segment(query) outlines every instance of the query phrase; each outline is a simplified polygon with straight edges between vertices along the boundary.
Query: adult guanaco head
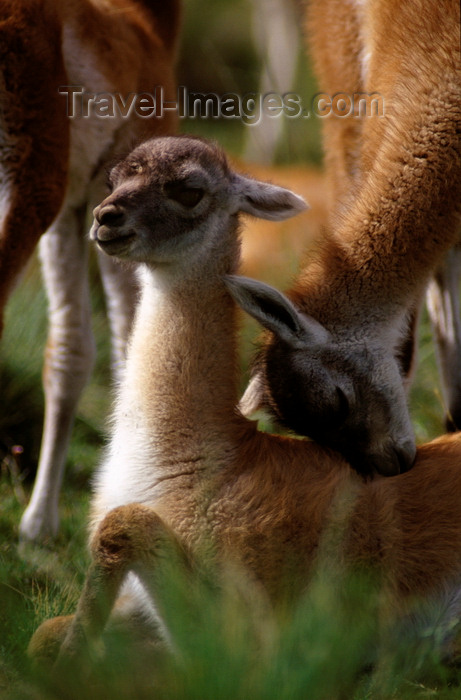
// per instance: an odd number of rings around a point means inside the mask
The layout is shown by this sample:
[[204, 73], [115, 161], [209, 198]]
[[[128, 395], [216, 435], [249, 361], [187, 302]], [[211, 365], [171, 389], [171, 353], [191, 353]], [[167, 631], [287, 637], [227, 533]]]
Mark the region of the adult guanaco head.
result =
[[324, 445], [339, 450], [359, 473], [369, 477], [376, 473], [387, 476], [395, 475], [407, 471], [412, 465], [417, 453], [400, 369], [397, 361], [376, 342], [366, 337], [343, 341], [337, 339], [318, 321], [300, 312], [289, 299], [271, 286], [243, 277], [232, 276], [225, 279], [229, 290], [237, 303], [274, 335], [266, 347], [241, 405], [243, 413], [251, 413], [254, 397], [259, 401], [262, 397], [278, 422], [299, 434], [307, 436]]

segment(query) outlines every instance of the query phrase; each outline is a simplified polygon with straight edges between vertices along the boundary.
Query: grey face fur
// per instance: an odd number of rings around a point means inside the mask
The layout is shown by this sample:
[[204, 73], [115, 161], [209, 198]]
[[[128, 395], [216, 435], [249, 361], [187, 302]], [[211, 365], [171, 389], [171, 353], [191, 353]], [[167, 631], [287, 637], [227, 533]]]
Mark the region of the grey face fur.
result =
[[224, 240], [237, 239], [238, 212], [244, 211], [265, 219], [279, 220], [292, 217], [307, 206], [302, 198], [283, 188], [251, 179], [232, 171], [222, 150], [213, 144], [204, 140], [190, 137], [165, 137], [150, 140], [140, 145], [111, 171], [108, 182], [113, 192], [94, 210], [95, 221], [89, 234], [106, 254], [123, 259], [143, 263], [168, 271], [174, 270], [178, 262], [187, 262], [187, 269], [200, 268], [205, 248], [212, 245], [218, 257], [227, 252]]
[[243, 400], [242, 411], [247, 414], [251, 409], [253, 394], [257, 394], [272, 411], [278, 421], [299, 434], [308, 436], [321, 444], [338, 450], [361, 475], [370, 476], [376, 473], [388, 476], [404, 472], [412, 466], [416, 453], [414, 438], [400, 369], [395, 359], [370, 340], [337, 341], [319, 322], [300, 313], [286, 297], [268, 285], [241, 277], [228, 277], [226, 281], [230, 292], [238, 304], [275, 335], [267, 348]]

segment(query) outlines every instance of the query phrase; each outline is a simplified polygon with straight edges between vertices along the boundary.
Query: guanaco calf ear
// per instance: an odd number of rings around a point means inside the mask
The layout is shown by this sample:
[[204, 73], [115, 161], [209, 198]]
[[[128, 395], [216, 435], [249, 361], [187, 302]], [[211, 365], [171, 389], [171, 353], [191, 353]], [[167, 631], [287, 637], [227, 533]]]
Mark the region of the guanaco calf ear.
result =
[[286, 296], [270, 285], [248, 278], [240, 276], [225, 276], [224, 281], [235, 302], [245, 311], [265, 327], [286, 342], [293, 346], [297, 345], [304, 346], [314, 344], [324, 344], [329, 340], [330, 334], [321, 324], [314, 319], [301, 314]]
[[308, 205], [303, 198], [284, 188], [235, 174], [233, 181], [233, 190], [236, 200], [236, 211], [246, 212], [256, 217], [276, 221], [290, 218], [307, 209]]

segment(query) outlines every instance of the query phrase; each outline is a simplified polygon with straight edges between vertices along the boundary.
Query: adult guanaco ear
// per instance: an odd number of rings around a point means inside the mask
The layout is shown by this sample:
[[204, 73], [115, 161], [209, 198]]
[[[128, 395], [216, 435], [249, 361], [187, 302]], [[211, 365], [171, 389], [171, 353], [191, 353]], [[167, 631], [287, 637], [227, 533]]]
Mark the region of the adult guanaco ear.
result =
[[314, 344], [324, 344], [329, 340], [330, 334], [318, 321], [299, 312], [291, 301], [283, 294], [273, 287], [256, 280], [240, 276], [225, 276], [224, 281], [235, 302], [245, 311], [265, 327], [290, 345], [303, 347]]
[[290, 218], [307, 209], [308, 205], [303, 198], [284, 188], [240, 175], [235, 174], [232, 185], [235, 198], [236, 211], [248, 213], [256, 217], [276, 221]]

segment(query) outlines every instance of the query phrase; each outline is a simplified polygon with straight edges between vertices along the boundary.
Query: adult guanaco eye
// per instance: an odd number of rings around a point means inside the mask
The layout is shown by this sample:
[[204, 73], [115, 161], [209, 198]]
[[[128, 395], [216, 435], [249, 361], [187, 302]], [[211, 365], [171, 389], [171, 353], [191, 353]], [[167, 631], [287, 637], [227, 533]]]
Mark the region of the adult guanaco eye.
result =
[[342, 389], [338, 385], [336, 388], [336, 392], [338, 400], [339, 406], [338, 415], [337, 413], [338, 422], [344, 422], [348, 415], [350, 409], [349, 405], [349, 401], [346, 395]]
[[190, 187], [184, 182], [172, 182], [164, 185], [164, 191], [169, 198], [188, 208], [193, 208], [200, 202], [204, 195], [204, 190], [201, 188]]

